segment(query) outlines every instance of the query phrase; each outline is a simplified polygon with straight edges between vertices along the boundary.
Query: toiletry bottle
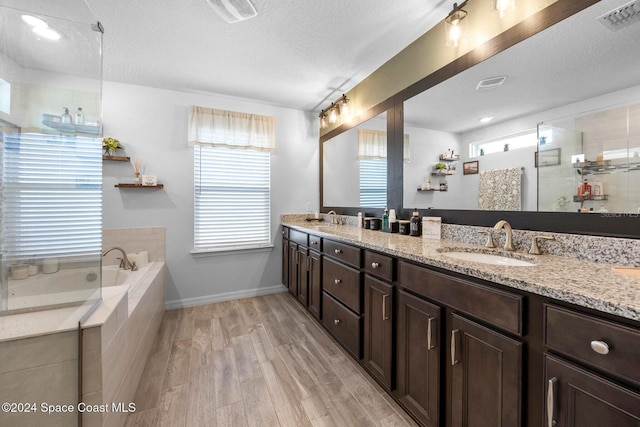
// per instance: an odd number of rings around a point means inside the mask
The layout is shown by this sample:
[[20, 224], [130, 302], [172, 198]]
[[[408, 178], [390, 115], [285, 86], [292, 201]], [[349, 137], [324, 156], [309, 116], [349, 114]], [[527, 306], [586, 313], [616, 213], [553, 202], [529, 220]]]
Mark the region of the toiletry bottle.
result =
[[588, 182], [586, 178], [584, 179], [583, 188], [583, 196], [585, 200], [588, 200], [592, 198], [592, 187]]
[[414, 210], [410, 222], [410, 235], [413, 236], [420, 236], [421, 234], [421, 225], [419, 216], [419, 212], [416, 210]]
[[362, 212], [358, 212], [357, 216], [358, 220], [358, 226], [359, 228], [363, 228], [364, 226], [363, 220], [364, 220]]
[[382, 231], [387, 232], [389, 231], [389, 219], [388, 208], [385, 207], [385, 208], [382, 219]]
[[67, 107], [63, 107], [64, 111], [64, 112], [61, 117], [61, 123], [64, 124], [71, 124], [72, 122], [72, 117], [69, 113], [69, 109]]
[[76, 113], [75, 114], [75, 124], [78, 125], [84, 125], [84, 115], [82, 109], [82, 107], [78, 107], [78, 109]]

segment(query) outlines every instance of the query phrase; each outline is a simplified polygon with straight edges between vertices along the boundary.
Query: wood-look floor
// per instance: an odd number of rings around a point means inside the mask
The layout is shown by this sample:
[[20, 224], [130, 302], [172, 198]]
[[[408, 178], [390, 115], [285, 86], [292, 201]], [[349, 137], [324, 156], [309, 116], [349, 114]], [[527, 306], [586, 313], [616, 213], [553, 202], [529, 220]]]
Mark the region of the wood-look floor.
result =
[[129, 414], [126, 426], [172, 427], [189, 426], [223, 427], [232, 426], [412, 426], [416, 425], [403, 411], [289, 294], [285, 292], [265, 296], [170, 311], [166, 312], [136, 393], [136, 412]]

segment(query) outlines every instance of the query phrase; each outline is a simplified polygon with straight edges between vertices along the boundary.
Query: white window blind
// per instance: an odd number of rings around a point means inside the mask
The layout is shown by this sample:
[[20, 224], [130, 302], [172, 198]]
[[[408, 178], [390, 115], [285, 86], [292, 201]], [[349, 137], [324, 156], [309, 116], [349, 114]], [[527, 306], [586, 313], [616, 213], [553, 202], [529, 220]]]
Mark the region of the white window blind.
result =
[[270, 246], [270, 153], [262, 151], [242, 150], [204, 145], [194, 145], [195, 202], [194, 235], [195, 251], [210, 251]]
[[360, 191], [360, 206], [367, 207], [375, 207], [384, 208], [387, 204], [387, 159], [359, 159]]
[[37, 134], [2, 134], [2, 255], [5, 260], [30, 260], [47, 257], [70, 259], [82, 259], [99, 257], [102, 249], [102, 167], [101, 144], [99, 139], [91, 138]]

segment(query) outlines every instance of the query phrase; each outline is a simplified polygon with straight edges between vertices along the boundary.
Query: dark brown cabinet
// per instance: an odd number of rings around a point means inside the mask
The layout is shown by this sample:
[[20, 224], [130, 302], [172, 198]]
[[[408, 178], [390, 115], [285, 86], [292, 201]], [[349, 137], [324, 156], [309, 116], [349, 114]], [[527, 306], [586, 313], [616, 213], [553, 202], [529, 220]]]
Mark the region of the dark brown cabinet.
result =
[[546, 407], [545, 426], [554, 427], [640, 427], [640, 395], [579, 367], [554, 356], [546, 355], [545, 360]]
[[520, 426], [522, 422], [521, 414], [522, 396], [522, 343], [457, 315], [453, 314], [449, 356], [452, 367], [451, 386], [451, 423], [452, 427], [465, 426]]
[[440, 391], [441, 372], [440, 365], [442, 351], [441, 328], [441, 309], [437, 306], [419, 298], [402, 291], [398, 291], [397, 336], [397, 393], [399, 401], [423, 424], [430, 427], [440, 426], [440, 404], [441, 400]]
[[365, 324], [364, 331], [364, 365], [370, 373], [374, 377], [389, 390], [392, 388], [393, 358], [393, 286], [366, 275], [364, 282], [364, 320]]
[[316, 319], [321, 319], [322, 313], [321, 307], [322, 301], [321, 263], [321, 256], [319, 253], [310, 250], [307, 258], [308, 262], [308, 309]]
[[293, 242], [289, 241], [288, 248], [289, 246], [289, 259], [288, 264], [289, 268], [288, 281], [288, 286], [289, 292], [293, 295], [297, 297], [298, 291], [299, 258], [298, 245]]
[[[282, 242], [282, 283], [285, 287], [289, 288], [289, 262], [290, 258], [289, 253], [289, 240], [283, 237]], [[284, 232], [283, 235], [284, 237]]]
[[308, 249], [302, 246], [298, 246], [298, 254], [297, 277], [298, 281], [297, 292], [297, 297], [300, 302], [306, 307], [308, 304], [308, 289], [309, 285], [308, 276], [309, 267], [308, 262]]

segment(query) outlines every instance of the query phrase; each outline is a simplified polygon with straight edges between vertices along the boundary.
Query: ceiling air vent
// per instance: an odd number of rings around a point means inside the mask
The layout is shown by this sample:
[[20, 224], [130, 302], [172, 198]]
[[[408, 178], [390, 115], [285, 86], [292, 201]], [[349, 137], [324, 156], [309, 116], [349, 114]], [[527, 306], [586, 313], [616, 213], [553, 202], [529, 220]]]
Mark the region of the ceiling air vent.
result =
[[597, 18], [596, 18], [599, 22], [610, 30], [614, 32], [631, 25], [640, 21], [640, 1], [635, 0], [604, 14]]
[[501, 86], [504, 82], [508, 76], [500, 76], [498, 77], [493, 77], [485, 79], [479, 81], [476, 87], [476, 90], [485, 90], [497, 88]]

